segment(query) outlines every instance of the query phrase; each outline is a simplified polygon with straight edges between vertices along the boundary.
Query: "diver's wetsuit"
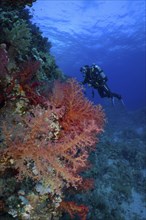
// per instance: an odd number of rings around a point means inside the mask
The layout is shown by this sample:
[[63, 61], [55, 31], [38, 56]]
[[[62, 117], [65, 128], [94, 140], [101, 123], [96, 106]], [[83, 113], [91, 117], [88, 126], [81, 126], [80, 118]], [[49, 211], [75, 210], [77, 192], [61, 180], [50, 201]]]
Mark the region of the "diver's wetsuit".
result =
[[97, 89], [100, 96], [102, 98], [106, 97], [111, 98], [115, 97], [120, 100], [121, 98], [121, 96], [119, 94], [111, 92], [109, 88], [106, 84], [103, 85], [95, 87], [93, 87]]

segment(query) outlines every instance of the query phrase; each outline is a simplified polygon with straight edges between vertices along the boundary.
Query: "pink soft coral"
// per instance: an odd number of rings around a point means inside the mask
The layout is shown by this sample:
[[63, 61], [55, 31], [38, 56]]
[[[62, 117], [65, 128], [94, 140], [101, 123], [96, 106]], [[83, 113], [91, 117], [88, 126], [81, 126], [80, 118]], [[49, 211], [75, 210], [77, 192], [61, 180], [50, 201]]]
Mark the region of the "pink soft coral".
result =
[[104, 119], [104, 114], [100, 106], [95, 106], [84, 97], [81, 86], [74, 80], [70, 80], [64, 83], [56, 82], [49, 101], [46, 104], [47, 108], [43, 108], [39, 106], [33, 108], [30, 114], [25, 115], [13, 130], [11, 128], [9, 132], [5, 127], [6, 140], [8, 147], [5, 152], [8, 158], [12, 158], [14, 161], [14, 165], [19, 171], [18, 177], [22, 178], [30, 176], [30, 177], [40, 179], [47, 177], [47, 176], [53, 180], [57, 191], [63, 183], [67, 186], [71, 185], [75, 187], [82, 183], [82, 178], [79, 174], [79, 171], [87, 166], [87, 159], [90, 151], [97, 141], [97, 134], [103, 131]]

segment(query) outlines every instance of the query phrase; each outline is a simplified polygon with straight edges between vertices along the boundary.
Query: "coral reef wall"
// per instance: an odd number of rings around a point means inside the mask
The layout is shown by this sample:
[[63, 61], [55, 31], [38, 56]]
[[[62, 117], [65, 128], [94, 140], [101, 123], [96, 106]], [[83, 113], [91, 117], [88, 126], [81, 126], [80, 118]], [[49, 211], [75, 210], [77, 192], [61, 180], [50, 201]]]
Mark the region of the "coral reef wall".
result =
[[0, 209], [1, 215], [8, 214], [14, 219], [22, 220], [29, 219], [33, 220], [52, 219], [59, 219], [63, 212], [68, 212], [72, 218], [78, 215], [80, 219], [85, 220], [89, 208], [82, 204], [77, 204], [73, 201], [64, 201], [65, 194], [71, 190], [75, 190], [82, 186], [86, 182], [85, 186], [86, 190], [91, 184], [90, 179], [84, 180], [82, 172], [90, 167], [88, 159], [89, 153], [95, 149], [95, 145], [98, 140], [97, 135], [102, 132], [105, 121], [105, 116], [101, 106], [96, 106], [84, 97], [83, 89], [75, 79], [67, 79], [57, 66], [54, 58], [50, 53], [51, 44], [47, 39], [42, 37], [39, 28], [30, 21], [31, 16], [25, 6], [31, 6], [34, 1], [30, 0], [19, 0], [12, 1], [10, 0], [2, 1], [0, 3], [0, 65], [0, 151], [1, 155], [0, 162]]

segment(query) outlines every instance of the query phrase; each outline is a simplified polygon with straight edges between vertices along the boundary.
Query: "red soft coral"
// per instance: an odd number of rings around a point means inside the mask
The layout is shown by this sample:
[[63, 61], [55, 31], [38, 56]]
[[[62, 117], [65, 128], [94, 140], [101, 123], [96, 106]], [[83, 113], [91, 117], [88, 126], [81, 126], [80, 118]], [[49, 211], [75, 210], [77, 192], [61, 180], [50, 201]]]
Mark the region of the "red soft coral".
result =
[[46, 104], [46, 109], [39, 106], [33, 108], [30, 114], [24, 116], [18, 124], [16, 128], [10, 130], [10, 134], [5, 128], [6, 139], [8, 147], [5, 152], [8, 157], [13, 158], [15, 167], [19, 172], [19, 177], [29, 177], [41, 179], [47, 176], [53, 179], [57, 191], [63, 183], [67, 186], [71, 185], [75, 187], [82, 183], [82, 178], [79, 174], [79, 171], [87, 166], [87, 160], [90, 150], [97, 140], [97, 135], [102, 131], [104, 122], [104, 114], [100, 106], [95, 106], [84, 97], [81, 86], [74, 80], [69, 80], [68, 82], [62, 83], [56, 82], [50, 100]]
[[44, 105], [45, 100], [46, 100], [44, 96], [40, 95], [37, 91], [36, 87], [42, 83], [36, 81], [32, 78], [36, 78], [36, 73], [38, 70], [40, 66], [40, 62], [38, 61], [29, 61], [23, 64], [20, 71], [15, 73], [15, 75], [13, 72], [13, 76], [10, 77], [10, 75], [8, 71], [7, 70], [7, 55], [5, 50], [4, 49], [2, 54], [2, 50], [0, 47], [0, 61], [3, 61], [3, 64], [0, 64], [1, 69], [0, 72], [0, 76], [2, 75], [6, 82], [7, 77], [9, 76], [10, 80], [9, 84], [8, 82], [4, 83], [3, 81], [2, 84], [0, 79], [0, 93], [1, 91], [0, 98], [0, 103], [11, 101], [18, 101], [18, 103], [20, 99], [25, 101], [28, 105], [38, 105], [36, 104]]
[[64, 106], [65, 108], [65, 112], [62, 122], [61, 120], [61, 124], [63, 128], [65, 133], [70, 133], [70, 131], [80, 132], [87, 128], [90, 128], [91, 125], [93, 131], [95, 131], [95, 134], [101, 132], [104, 122], [104, 114], [102, 110], [101, 106], [96, 106], [91, 102], [87, 99], [84, 97], [83, 90], [83, 89], [73, 78], [66, 83], [61, 83], [57, 81], [55, 83], [53, 91], [53, 95], [51, 99], [51, 103], [57, 108], [61, 107], [59, 106]]
[[25, 63], [21, 69], [20, 72], [16, 73], [15, 80], [16, 78], [21, 88], [24, 92], [25, 93], [25, 97], [29, 102], [30, 105], [35, 105], [39, 104], [44, 105], [45, 98], [37, 93], [36, 89], [35, 88], [42, 83], [35, 81], [33, 81], [33, 78], [36, 78], [36, 74], [40, 66], [40, 62], [38, 61], [29, 61]]
[[87, 212], [88, 212], [88, 208], [86, 206], [82, 205], [78, 205], [74, 202], [68, 201], [62, 201], [59, 208], [64, 211], [69, 213], [69, 214], [72, 220], [77, 213], [79, 215], [81, 220], [86, 220]]

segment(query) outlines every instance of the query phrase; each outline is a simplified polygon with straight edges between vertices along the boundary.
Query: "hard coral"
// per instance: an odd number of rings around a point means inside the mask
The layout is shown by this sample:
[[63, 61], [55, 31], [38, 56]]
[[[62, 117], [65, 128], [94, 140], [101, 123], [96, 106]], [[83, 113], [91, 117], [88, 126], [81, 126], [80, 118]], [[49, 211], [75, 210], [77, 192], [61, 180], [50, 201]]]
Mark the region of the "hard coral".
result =
[[51, 178], [54, 183], [54, 190], [58, 190], [66, 184], [67, 187], [71, 185], [75, 187], [82, 183], [82, 178], [79, 173], [80, 169], [85, 169], [87, 165], [87, 159], [92, 146], [96, 143], [97, 139], [96, 135], [103, 131], [104, 114], [100, 106], [95, 106], [84, 97], [82, 89], [75, 80], [70, 80], [65, 83], [56, 82], [49, 101], [46, 104], [46, 109], [39, 106], [34, 107], [28, 115], [23, 116], [21, 120], [19, 118], [18, 125], [15, 120], [16, 127], [10, 128], [5, 127], [4, 131], [6, 138], [7, 147], [3, 154], [14, 160], [14, 166], [19, 172], [18, 177], [21, 178], [28, 177], [40, 179]]
[[9, 51], [13, 49], [16, 53], [18, 56], [18, 54], [22, 56], [23, 55], [27, 55], [30, 49], [31, 44], [32, 40], [31, 30], [28, 25], [27, 22], [22, 19], [19, 18], [11, 24], [13, 26], [8, 28], [9, 27], [4, 28], [4, 30], [5, 42], [10, 45]]
[[26, 5], [31, 6], [33, 5], [31, 4], [37, 0], [1, 0], [0, 2], [0, 6], [5, 7], [12, 8], [10, 7], [15, 8], [15, 7], [18, 8], [24, 8]]

